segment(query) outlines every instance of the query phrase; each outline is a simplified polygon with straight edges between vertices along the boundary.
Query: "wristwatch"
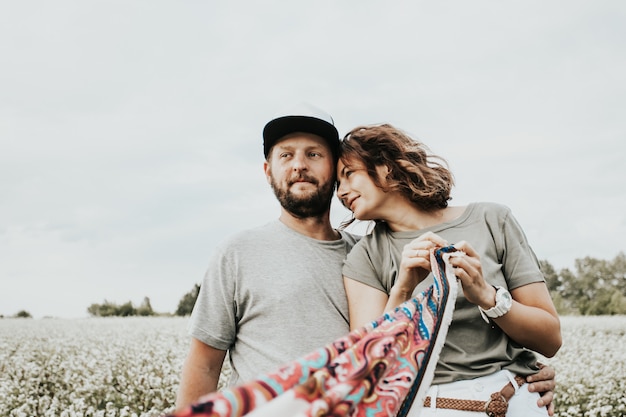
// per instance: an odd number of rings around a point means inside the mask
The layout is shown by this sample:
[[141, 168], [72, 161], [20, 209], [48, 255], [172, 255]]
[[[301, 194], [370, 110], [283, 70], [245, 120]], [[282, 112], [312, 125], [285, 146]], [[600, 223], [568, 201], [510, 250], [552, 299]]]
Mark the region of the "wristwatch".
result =
[[496, 290], [495, 302], [496, 302], [495, 306], [489, 309], [484, 309], [479, 306], [479, 310], [483, 318], [486, 322], [490, 322], [488, 318], [497, 318], [502, 316], [509, 312], [512, 306], [512, 298], [510, 292], [506, 289], [500, 286], [493, 286]]

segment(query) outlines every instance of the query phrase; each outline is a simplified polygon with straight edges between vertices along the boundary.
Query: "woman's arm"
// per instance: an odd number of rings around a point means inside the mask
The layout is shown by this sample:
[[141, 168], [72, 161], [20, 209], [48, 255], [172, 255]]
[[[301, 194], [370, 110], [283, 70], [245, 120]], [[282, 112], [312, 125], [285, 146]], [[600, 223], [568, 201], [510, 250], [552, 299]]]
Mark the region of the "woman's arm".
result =
[[[547, 357], [553, 357], [559, 349], [562, 343], [559, 318], [547, 288], [544, 282], [535, 282], [510, 291], [513, 301], [510, 311], [498, 318], [492, 319], [509, 337], [526, 348], [536, 351]], [[454, 257], [450, 258], [450, 262], [455, 268], [455, 274], [461, 281], [464, 294], [468, 301], [485, 309], [495, 306], [495, 288], [485, 281], [482, 274], [482, 268], [479, 256], [467, 242], [460, 242], [454, 246], [464, 252], [466, 256]]]
[[493, 320], [508, 336], [525, 347], [540, 353], [547, 357], [553, 357], [561, 347], [562, 341], [559, 318], [546, 285], [543, 281], [522, 286], [510, 291], [514, 301], [511, 310], [503, 316]]
[[344, 276], [343, 278], [348, 302], [349, 312], [350, 331], [362, 326], [379, 317], [385, 310], [385, 306], [387, 302], [388, 296], [382, 291], [357, 281]]

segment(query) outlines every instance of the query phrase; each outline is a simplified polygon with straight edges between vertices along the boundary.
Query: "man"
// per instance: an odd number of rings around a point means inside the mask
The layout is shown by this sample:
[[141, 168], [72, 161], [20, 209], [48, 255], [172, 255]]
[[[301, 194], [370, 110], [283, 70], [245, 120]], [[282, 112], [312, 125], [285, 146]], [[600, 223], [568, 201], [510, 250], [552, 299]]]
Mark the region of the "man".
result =
[[[223, 361], [228, 350], [232, 371], [230, 384], [235, 385], [252, 379], [331, 342], [349, 331], [347, 302], [341, 276], [342, 261], [357, 239], [348, 233], [335, 230], [330, 223], [330, 204], [334, 188], [339, 145], [339, 136], [332, 118], [323, 111], [308, 104], [301, 104], [283, 115], [268, 122], [263, 131], [266, 178], [281, 205], [280, 219], [260, 227], [237, 234], [229, 239], [214, 252], [190, 320], [191, 346], [183, 367], [176, 405], [180, 408], [193, 402], [201, 396], [216, 390]], [[554, 389], [554, 370], [546, 368], [533, 378], [543, 381], [530, 385], [530, 390], [542, 392]], [[552, 399], [552, 392], [548, 392], [543, 399], [546, 403]]]

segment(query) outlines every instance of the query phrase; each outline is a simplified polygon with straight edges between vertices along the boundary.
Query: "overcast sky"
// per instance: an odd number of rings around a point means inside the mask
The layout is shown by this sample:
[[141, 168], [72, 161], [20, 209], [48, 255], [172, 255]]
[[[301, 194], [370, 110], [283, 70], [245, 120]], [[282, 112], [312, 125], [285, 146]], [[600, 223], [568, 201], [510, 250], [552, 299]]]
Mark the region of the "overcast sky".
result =
[[[375, 1], [371, 0], [298, 2], [276, 1], [28, 1], [8, 0], [0, 3], [0, 314], [8, 316], [27, 309], [34, 317], [86, 317], [88, 305], [105, 301], [139, 303], [147, 296], [157, 312], [174, 312], [181, 297], [201, 280], [214, 247], [229, 234], [276, 219], [280, 210], [262, 173], [262, 127], [279, 109], [305, 100], [332, 113], [341, 135], [358, 124], [389, 122], [411, 133], [448, 161], [457, 179], [452, 204], [461, 205], [473, 201], [495, 201], [508, 205], [525, 230], [537, 256], [558, 268], [573, 268], [575, 259], [589, 256], [608, 260], [626, 249], [626, 2], [620, 1]], [[336, 226], [348, 215], [335, 201], [332, 217]]]

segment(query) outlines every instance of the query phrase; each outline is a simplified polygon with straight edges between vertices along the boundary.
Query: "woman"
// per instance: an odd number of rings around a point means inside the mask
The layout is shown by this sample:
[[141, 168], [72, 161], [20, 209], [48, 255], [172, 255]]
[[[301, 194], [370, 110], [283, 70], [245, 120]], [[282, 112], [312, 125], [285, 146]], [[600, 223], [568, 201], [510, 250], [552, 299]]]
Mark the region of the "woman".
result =
[[[516, 394], [509, 402], [508, 416], [547, 415], [547, 410], [536, 406], [538, 396], [515, 383], [514, 375], [525, 376], [537, 372], [535, 352], [551, 358], [561, 346], [560, 322], [535, 256], [522, 230], [507, 207], [492, 203], [472, 203], [465, 207], [448, 207], [453, 178], [443, 159], [430, 154], [425, 146], [391, 125], [355, 127], [343, 140], [338, 168], [338, 197], [357, 220], [374, 220], [377, 226], [350, 251], [343, 268], [344, 280], [348, 298], [351, 328], [355, 329], [402, 303], [431, 284], [429, 255], [431, 249], [452, 244], [465, 255], [450, 259], [461, 285], [453, 318], [426, 403], [420, 415], [469, 416], [471, 411], [433, 409], [447, 403], [443, 399], [487, 401], [511, 381]], [[471, 403], [450, 401], [456, 408], [469, 409]], [[412, 411], [416, 413], [420, 405], [413, 404]], [[474, 415], [485, 415], [483, 410]]]

